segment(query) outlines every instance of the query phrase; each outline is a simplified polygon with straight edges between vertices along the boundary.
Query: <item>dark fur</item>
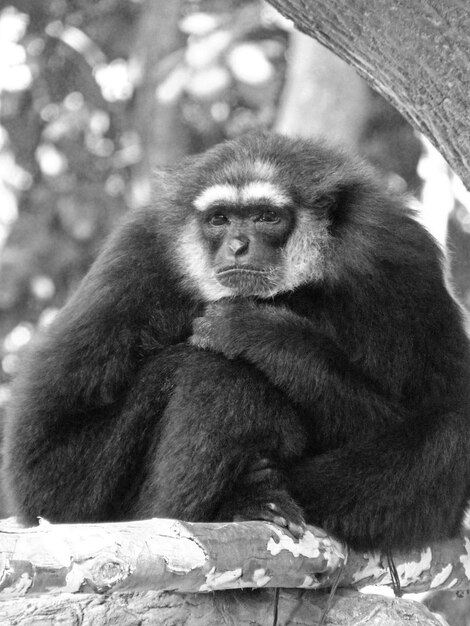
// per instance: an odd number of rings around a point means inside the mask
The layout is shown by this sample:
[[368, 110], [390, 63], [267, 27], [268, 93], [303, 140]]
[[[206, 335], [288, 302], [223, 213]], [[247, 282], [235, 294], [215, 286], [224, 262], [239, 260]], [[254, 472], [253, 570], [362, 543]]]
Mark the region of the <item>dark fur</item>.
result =
[[[6, 472], [15, 512], [31, 523], [39, 514], [52, 521], [98, 521], [167, 516], [199, 521], [221, 518], [273, 501], [296, 520], [297, 511], [280, 482], [253, 484], [245, 478], [253, 460], [267, 457], [284, 470], [291, 493], [304, 510], [307, 521], [321, 526], [356, 548], [389, 550], [416, 546], [458, 533], [470, 489], [469, 348], [459, 309], [444, 285], [440, 254], [431, 237], [408, 214], [401, 201], [382, 192], [361, 165], [313, 143], [255, 134], [217, 147], [162, 177], [158, 187], [157, 206], [133, 214], [111, 239], [78, 290], [31, 353], [17, 381], [6, 433]], [[327, 223], [330, 240], [324, 251], [323, 277], [266, 301], [237, 299], [208, 305], [181, 275], [175, 261], [175, 239], [190, 218], [193, 196], [215, 181], [224, 163], [258, 154], [276, 165], [278, 182], [291, 192], [297, 206], [306, 207]], [[195, 318], [193, 342], [214, 349], [205, 351], [188, 344]]]

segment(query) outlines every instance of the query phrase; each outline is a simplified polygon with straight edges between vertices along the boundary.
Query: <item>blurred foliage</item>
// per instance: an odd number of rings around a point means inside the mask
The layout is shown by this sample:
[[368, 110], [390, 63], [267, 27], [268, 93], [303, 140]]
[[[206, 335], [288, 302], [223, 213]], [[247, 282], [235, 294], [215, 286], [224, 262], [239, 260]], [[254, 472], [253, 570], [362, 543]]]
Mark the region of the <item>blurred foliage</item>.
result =
[[[142, 157], [141, 141], [135, 129], [135, 92], [142, 80], [134, 55], [135, 31], [146, 5], [138, 0], [54, 0], [43, 2], [18, 1], [0, 2], [0, 243], [2, 250], [0, 273], [0, 335], [1, 379], [4, 383], [15, 371], [18, 350], [28, 341], [36, 324], [46, 324], [77, 284], [93, 260], [105, 236], [119, 217], [130, 207], [143, 201], [133, 189], [133, 177]], [[270, 9], [257, 2], [219, 2], [214, 5], [190, 2], [182, 3], [181, 29], [184, 45], [161, 61], [157, 70], [156, 98], [162, 103], [177, 101], [182, 118], [191, 130], [193, 153], [213, 143], [252, 128], [272, 125], [283, 78], [287, 37], [282, 20]], [[0, 386], [0, 404], [7, 399], [8, 385]]]
[[274, 10], [257, 2], [240, 4], [237, 11], [221, 12], [210, 14], [198, 12], [187, 15], [181, 22], [181, 28], [188, 36], [184, 57], [167, 76], [160, 86], [158, 96], [163, 99], [170, 97], [170, 93], [185, 95], [182, 102], [184, 117], [199, 134], [202, 144], [207, 144], [207, 136], [213, 137], [215, 126], [220, 139], [234, 136], [254, 128], [271, 126], [275, 118], [277, 102], [281, 91], [286, 66], [285, 55], [287, 43], [286, 23]]
[[[26, 0], [0, 1], [0, 343], [0, 408], [8, 397], [8, 380], [15, 371], [19, 349], [28, 342], [36, 325], [47, 324], [87, 270], [109, 231], [127, 209], [149, 201], [150, 173], [147, 160], [152, 119], [142, 119], [137, 97], [146, 88], [162, 106], [177, 107], [180, 122], [189, 130], [190, 144], [183, 147], [185, 152], [197, 152], [221, 140], [255, 128], [273, 126], [285, 77], [289, 24], [270, 7], [258, 0], [52, 0], [43, 3]], [[380, 168], [404, 177], [404, 167], [413, 177], [416, 154], [404, 138], [412, 134], [397, 114], [376, 95], [367, 130], [365, 155]], [[182, 9], [173, 50], [160, 56], [156, 68], [144, 68], [138, 44], [148, 15], [176, 5]], [[464, 298], [469, 290], [468, 263], [459, 268]], [[455, 223], [468, 225], [468, 211], [462, 207]], [[398, 140], [407, 145], [399, 151], [393, 148]], [[176, 128], [168, 128], [167, 144]], [[468, 246], [467, 234], [459, 245]]]

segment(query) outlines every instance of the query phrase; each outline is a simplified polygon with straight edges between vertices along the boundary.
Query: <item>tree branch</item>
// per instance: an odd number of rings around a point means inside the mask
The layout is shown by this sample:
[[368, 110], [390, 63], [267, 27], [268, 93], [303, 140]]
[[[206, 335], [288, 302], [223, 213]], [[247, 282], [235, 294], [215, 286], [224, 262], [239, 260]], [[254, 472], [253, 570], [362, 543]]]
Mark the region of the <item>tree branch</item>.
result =
[[[101, 524], [85, 524], [57, 525], [44, 522], [35, 528], [20, 528], [11, 520], [4, 521], [0, 527], [0, 552], [2, 556], [0, 572], [0, 598], [29, 595], [34, 593], [83, 592], [99, 593], [111, 590], [176, 590], [182, 592], [200, 592], [227, 589], [274, 587], [319, 589], [331, 586], [336, 571], [342, 566], [340, 586], [360, 588], [369, 585], [392, 585], [386, 562], [378, 555], [351, 553], [348, 557], [346, 548], [319, 529], [311, 527], [299, 543], [278, 527], [264, 522], [222, 523], [191, 523], [174, 520], [153, 519], [144, 521]], [[431, 589], [470, 589], [470, 538], [462, 537], [407, 554], [393, 555], [403, 589], [408, 593]]]
[[467, 3], [460, 0], [377, 0], [373, 3], [366, 0], [317, 0], [311, 3], [300, 0], [267, 0], [284, 15], [292, 20], [298, 29], [316, 39], [354, 67], [373, 87], [385, 97], [418, 129], [428, 137], [470, 189], [470, 126], [468, 122], [468, 95], [470, 87], [470, 16]]
[[[116, 626], [133, 624], [150, 625], [167, 624], [168, 620], [193, 626], [218, 626], [224, 616], [239, 625], [271, 626], [276, 602], [273, 587], [283, 587], [278, 601], [279, 623], [288, 623], [295, 614], [295, 623], [301, 626], [319, 622], [328, 601], [323, 588], [330, 587], [341, 567], [339, 586], [360, 588], [369, 585], [390, 585], [391, 581], [385, 560], [376, 555], [347, 554], [346, 549], [319, 529], [311, 528], [299, 543], [275, 525], [257, 522], [203, 524], [161, 519], [104, 524], [55, 525], [44, 522], [36, 528], [20, 528], [10, 519], [0, 524], [0, 623], [55, 624], [98, 623]], [[470, 589], [470, 540], [464, 537], [406, 555], [393, 555], [404, 591], [445, 588]], [[411, 617], [422, 626], [438, 626], [443, 624], [422, 605], [405, 600], [364, 595], [348, 589], [338, 591], [328, 619], [337, 626], [367, 623], [391, 626], [407, 626]], [[241, 593], [243, 588], [259, 589], [256, 594]], [[217, 594], [200, 593], [216, 590]]]

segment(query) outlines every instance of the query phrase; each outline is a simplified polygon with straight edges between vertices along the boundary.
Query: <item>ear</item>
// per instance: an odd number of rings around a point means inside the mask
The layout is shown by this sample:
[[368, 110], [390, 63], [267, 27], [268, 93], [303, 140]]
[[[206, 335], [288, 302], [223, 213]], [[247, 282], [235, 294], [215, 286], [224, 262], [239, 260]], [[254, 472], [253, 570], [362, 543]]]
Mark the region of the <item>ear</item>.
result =
[[335, 187], [327, 194], [324, 200], [326, 204], [326, 213], [329, 219], [331, 235], [336, 233], [348, 224], [361, 205], [370, 194], [370, 190], [363, 180], [358, 179], [340, 180]]
[[362, 187], [362, 183], [356, 180], [349, 181], [341, 181], [338, 185], [334, 192], [332, 206], [333, 212], [341, 212], [345, 207], [349, 207], [357, 203], [361, 195]]

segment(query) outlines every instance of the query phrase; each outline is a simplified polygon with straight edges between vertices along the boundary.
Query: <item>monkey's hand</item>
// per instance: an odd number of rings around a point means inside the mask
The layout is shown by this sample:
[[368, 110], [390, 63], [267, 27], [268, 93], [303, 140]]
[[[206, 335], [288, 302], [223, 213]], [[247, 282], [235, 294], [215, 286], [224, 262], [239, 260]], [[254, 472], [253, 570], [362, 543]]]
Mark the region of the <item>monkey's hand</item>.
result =
[[224, 521], [230, 520], [239, 521], [261, 520], [271, 522], [290, 532], [294, 538], [300, 539], [305, 534], [306, 526], [302, 509], [289, 494], [285, 486], [285, 482], [282, 472], [267, 458], [260, 457], [251, 463], [245, 475], [241, 477], [241, 482], [231, 495], [230, 499], [218, 512], [217, 519]]
[[242, 355], [244, 351], [251, 343], [250, 336], [256, 337], [259, 333], [260, 324], [265, 316], [259, 306], [249, 301], [222, 301], [208, 305], [203, 317], [196, 318], [193, 322], [193, 334], [189, 340], [190, 344], [201, 349], [207, 349], [222, 353], [228, 358], [235, 358]]

